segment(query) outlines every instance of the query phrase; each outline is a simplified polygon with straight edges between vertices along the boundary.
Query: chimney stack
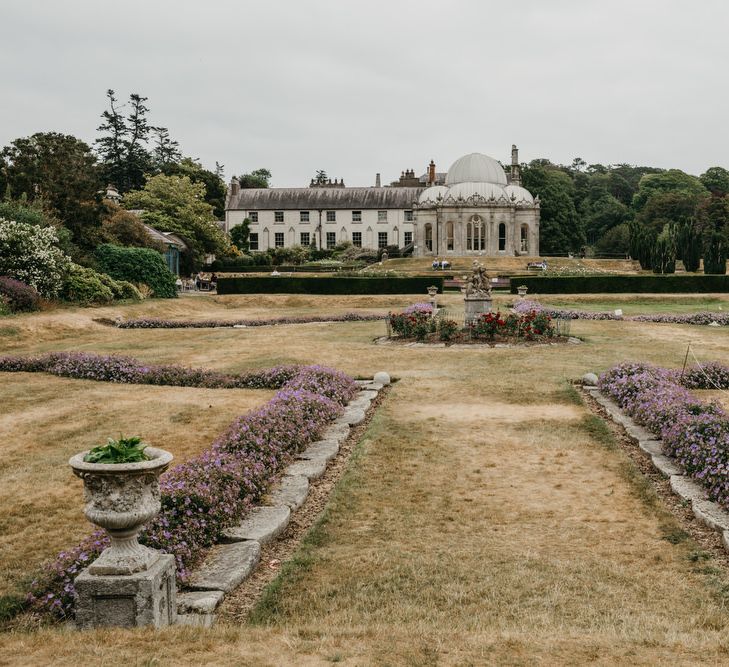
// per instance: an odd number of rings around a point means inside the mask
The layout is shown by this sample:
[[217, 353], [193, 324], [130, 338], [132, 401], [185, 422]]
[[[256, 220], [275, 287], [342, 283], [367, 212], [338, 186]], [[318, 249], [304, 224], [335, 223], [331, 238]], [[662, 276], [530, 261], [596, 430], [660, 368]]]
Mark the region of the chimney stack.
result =
[[436, 166], [433, 160], [431, 160], [429, 165], [428, 172], [428, 185], [434, 185], [436, 181]]
[[381, 177], [380, 173], [377, 173], [376, 176], [376, 180], [375, 187], [380, 188], [381, 186]]
[[240, 182], [235, 176], [231, 178], [229, 193], [231, 197], [239, 194], [240, 188]]
[[512, 145], [511, 158], [510, 182], [515, 185], [520, 185], [521, 183], [520, 170], [518, 154], [518, 149], [516, 145]]

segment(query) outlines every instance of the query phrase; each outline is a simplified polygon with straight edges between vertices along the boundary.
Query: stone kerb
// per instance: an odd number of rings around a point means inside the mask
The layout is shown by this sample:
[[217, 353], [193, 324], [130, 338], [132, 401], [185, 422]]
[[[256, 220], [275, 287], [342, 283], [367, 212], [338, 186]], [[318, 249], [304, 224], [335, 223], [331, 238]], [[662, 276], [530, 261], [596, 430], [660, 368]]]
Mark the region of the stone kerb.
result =
[[686, 475], [677, 462], [663, 453], [661, 440], [641, 426], [633, 421], [614, 401], [600, 393], [598, 387], [585, 383], [582, 388], [601, 405], [612, 420], [622, 426], [626, 433], [651, 460], [655, 468], [669, 481], [671, 489], [675, 494], [691, 505], [694, 516], [709, 528], [722, 533], [722, 545], [729, 553], [729, 513], [717, 503], [708, 499], [704, 490], [698, 483]]
[[272, 542], [284, 533], [292, 515], [305, 501], [309, 491], [310, 482], [322, 476], [329, 462], [334, 459], [351, 432], [351, 426], [364, 421], [373, 401], [383, 387], [382, 383], [366, 380], [357, 382], [361, 391], [346, 407], [343, 415], [326, 428], [321, 439], [312, 443], [297, 456], [297, 460], [288, 466], [280, 480], [264, 498], [262, 505], [254, 508], [240, 524], [224, 530], [221, 544], [217, 545], [201, 566], [191, 574], [187, 591], [177, 593], [177, 619], [180, 624], [209, 627], [215, 622], [215, 610], [227, 594], [233, 590], [252, 574], [260, 560], [261, 545]]

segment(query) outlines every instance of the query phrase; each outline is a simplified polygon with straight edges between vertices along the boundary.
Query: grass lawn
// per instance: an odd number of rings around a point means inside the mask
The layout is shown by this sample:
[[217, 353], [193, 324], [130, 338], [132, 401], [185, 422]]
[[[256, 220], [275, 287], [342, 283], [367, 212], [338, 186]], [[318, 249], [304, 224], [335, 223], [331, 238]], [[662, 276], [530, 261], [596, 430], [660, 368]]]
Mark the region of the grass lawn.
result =
[[[320, 521], [254, 611], [252, 619], [238, 614], [235, 595], [223, 605], [219, 624], [211, 630], [177, 627], [160, 632], [108, 630], [77, 634], [59, 627], [0, 634], [0, 664], [94, 664], [114, 661], [132, 664], [513, 664], [715, 664], [729, 661], [729, 578], [725, 560], [709, 558], [689, 539], [673, 539], [680, 531], [605, 428], [581, 402], [568, 380], [626, 359], [680, 366], [689, 340], [699, 360], [729, 359], [729, 337], [724, 329], [625, 322], [572, 322], [572, 334], [584, 338], [582, 346], [457, 350], [374, 346], [371, 339], [384, 333], [384, 322], [341, 323], [216, 330], [115, 330], [92, 322], [93, 317], [250, 317], [342, 312], [358, 309], [382, 313], [418, 300], [414, 297], [201, 297], [91, 310], [71, 309], [0, 320], [0, 348], [17, 354], [63, 349], [123, 353], [149, 360], [189, 364], [234, 371], [289, 362], [327, 364], [361, 377], [384, 369], [399, 379], [356, 450], [351, 464]], [[267, 393], [120, 386], [31, 375], [0, 374], [4, 399], [0, 422], [3, 447], [0, 571], [3, 590], [15, 590], [42, 558], [73, 542], [85, 531], [81, 508], [81, 486], [64, 463], [70, 454], [120, 431], [139, 434], [183, 457], [208, 444], [232, 418], [266, 399]], [[706, 309], [706, 296], [646, 299], [636, 313]], [[598, 295], [603, 299], [550, 296], [544, 303], [604, 309], [637, 305], [635, 299]], [[460, 295], [444, 296], [444, 304], [457, 309]]]

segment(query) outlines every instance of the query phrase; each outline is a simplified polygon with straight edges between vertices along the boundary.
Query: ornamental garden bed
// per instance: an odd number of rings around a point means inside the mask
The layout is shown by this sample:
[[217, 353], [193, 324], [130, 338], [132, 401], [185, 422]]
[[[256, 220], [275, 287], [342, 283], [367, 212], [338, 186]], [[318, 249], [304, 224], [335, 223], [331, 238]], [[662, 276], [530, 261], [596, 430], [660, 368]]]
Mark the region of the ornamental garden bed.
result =
[[580, 342], [570, 336], [564, 322], [554, 320], [550, 315], [536, 310], [520, 313], [503, 313], [499, 311], [484, 313], [469, 321], [465, 321], [463, 314], [455, 315], [443, 310], [434, 313], [431, 304], [423, 303], [413, 305], [398, 313], [390, 313], [387, 318], [388, 336], [377, 341], [402, 344], [459, 345], [474, 345], [491, 347], [551, 345]]
[[[56, 353], [32, 357], [0, 357], [0, 370], [6, 372], [44, 372], [65, 377], [107, 382], [213, 388], [267, 388], [279, 390], [268, 403], [236, 419], [208, 449], [169, 470], [161, 480], [162, 512], [141, 532], [140, 543], [176, 557], [178, 580], [183, 583], [188, 579], [191, 568], [199, 563], [209, 548], [219, 540], [223, 531], [245, 515], [297, 453], [320, 436], [325, 428], [340, 415], [357, 390], [356, 382], [340, 372], [319, 366], [285, 366], [239, 375], [167, 365], [147, 365], [130, 358], [78, 353]], [[64, 619], [73, 613], [75, 575], [95, 560], [108, 543], [108, 538], [97, 530], [77, 545], [59, 554], [32, 584], [28, 600], [34, 610]]]

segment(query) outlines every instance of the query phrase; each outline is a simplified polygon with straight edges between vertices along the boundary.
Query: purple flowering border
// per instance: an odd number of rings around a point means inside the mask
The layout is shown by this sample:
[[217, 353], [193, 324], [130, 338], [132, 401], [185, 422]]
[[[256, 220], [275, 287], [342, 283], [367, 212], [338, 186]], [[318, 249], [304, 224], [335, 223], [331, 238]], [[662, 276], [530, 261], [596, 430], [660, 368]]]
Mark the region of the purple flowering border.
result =
[[554, 318], [591, 320], [592, 321], [611, 320], [698, 325], [705, 326], [715, 322], [721, 326], [729, 326], [729, 313], [704, 311], [687, 314], [659, 314], [628, 316], [617, 315], [613, 312], [599, 311], [588, 311], [567, 309], [549, 308], [542, 305], [538, 301], [524, 299], [516, 302], [514, 309], [518, 314], [531, 311], [543, 312]]
[[716, 402], [703, 402], [691, 393], [688, 389], [729, 389], [729, 367], [716, 361], [684, 370], [666, 369], [643, 363], [625, 363], [615, 366], [600, 376], [598, 386], [603, 394], [610, 397], [632, 418], [661, 439], [663, 452], [681, 465], [687, 475], [694, 479], [704, 487], [709, 498], [729, 511], [729, 414]]
[[[205, 387], [249, 387], [279, 389], [272, 399], [262, 406], [236, 419], [208, 449], [165, 473], [160, 480], [162, 511], [139, 535], [142, 543], [175, 556], [179, 581], [185, 582], [190, 570], [218, 540], [224, 529], [240, 521], [297, 453], [321, 436], [327, 425], [343, 412], [343, 406], [354, 397], [358, 387], [353, 379], [334, 369], [318, 366], [283, 366], [243, 375], [228, 375], [209, 370], [160, 365], [146, 365], [131, 358], [77, 353], [55, 353], [34, 357], [0, 357], [0, 371], [21, 372], [47, 372], [66, 377], [125, 383]], [[74, 580], [80, 571], [94, 561], [109, 543], [103, 531], [96, 531], [75, 547], [58, 555], [32, 584], [27, 600], [33, 609], [62, 619], [72, 617], [75, 598]]]
[[292, 324], [324, 323], [329, 322], [354, 322], [377, 321], [386, 319], [387, 315], [368, 313], [361, 313], [349, 312], [340, 315], [306, 316], [297, 316], [260, 319], [214, 320], [168, 320], [156, 318], [145, 318], [131, 319], [117, 323], [117, 328], [128, 329], [167, 329], [190, 328], [214, 328], [255, 327]]

